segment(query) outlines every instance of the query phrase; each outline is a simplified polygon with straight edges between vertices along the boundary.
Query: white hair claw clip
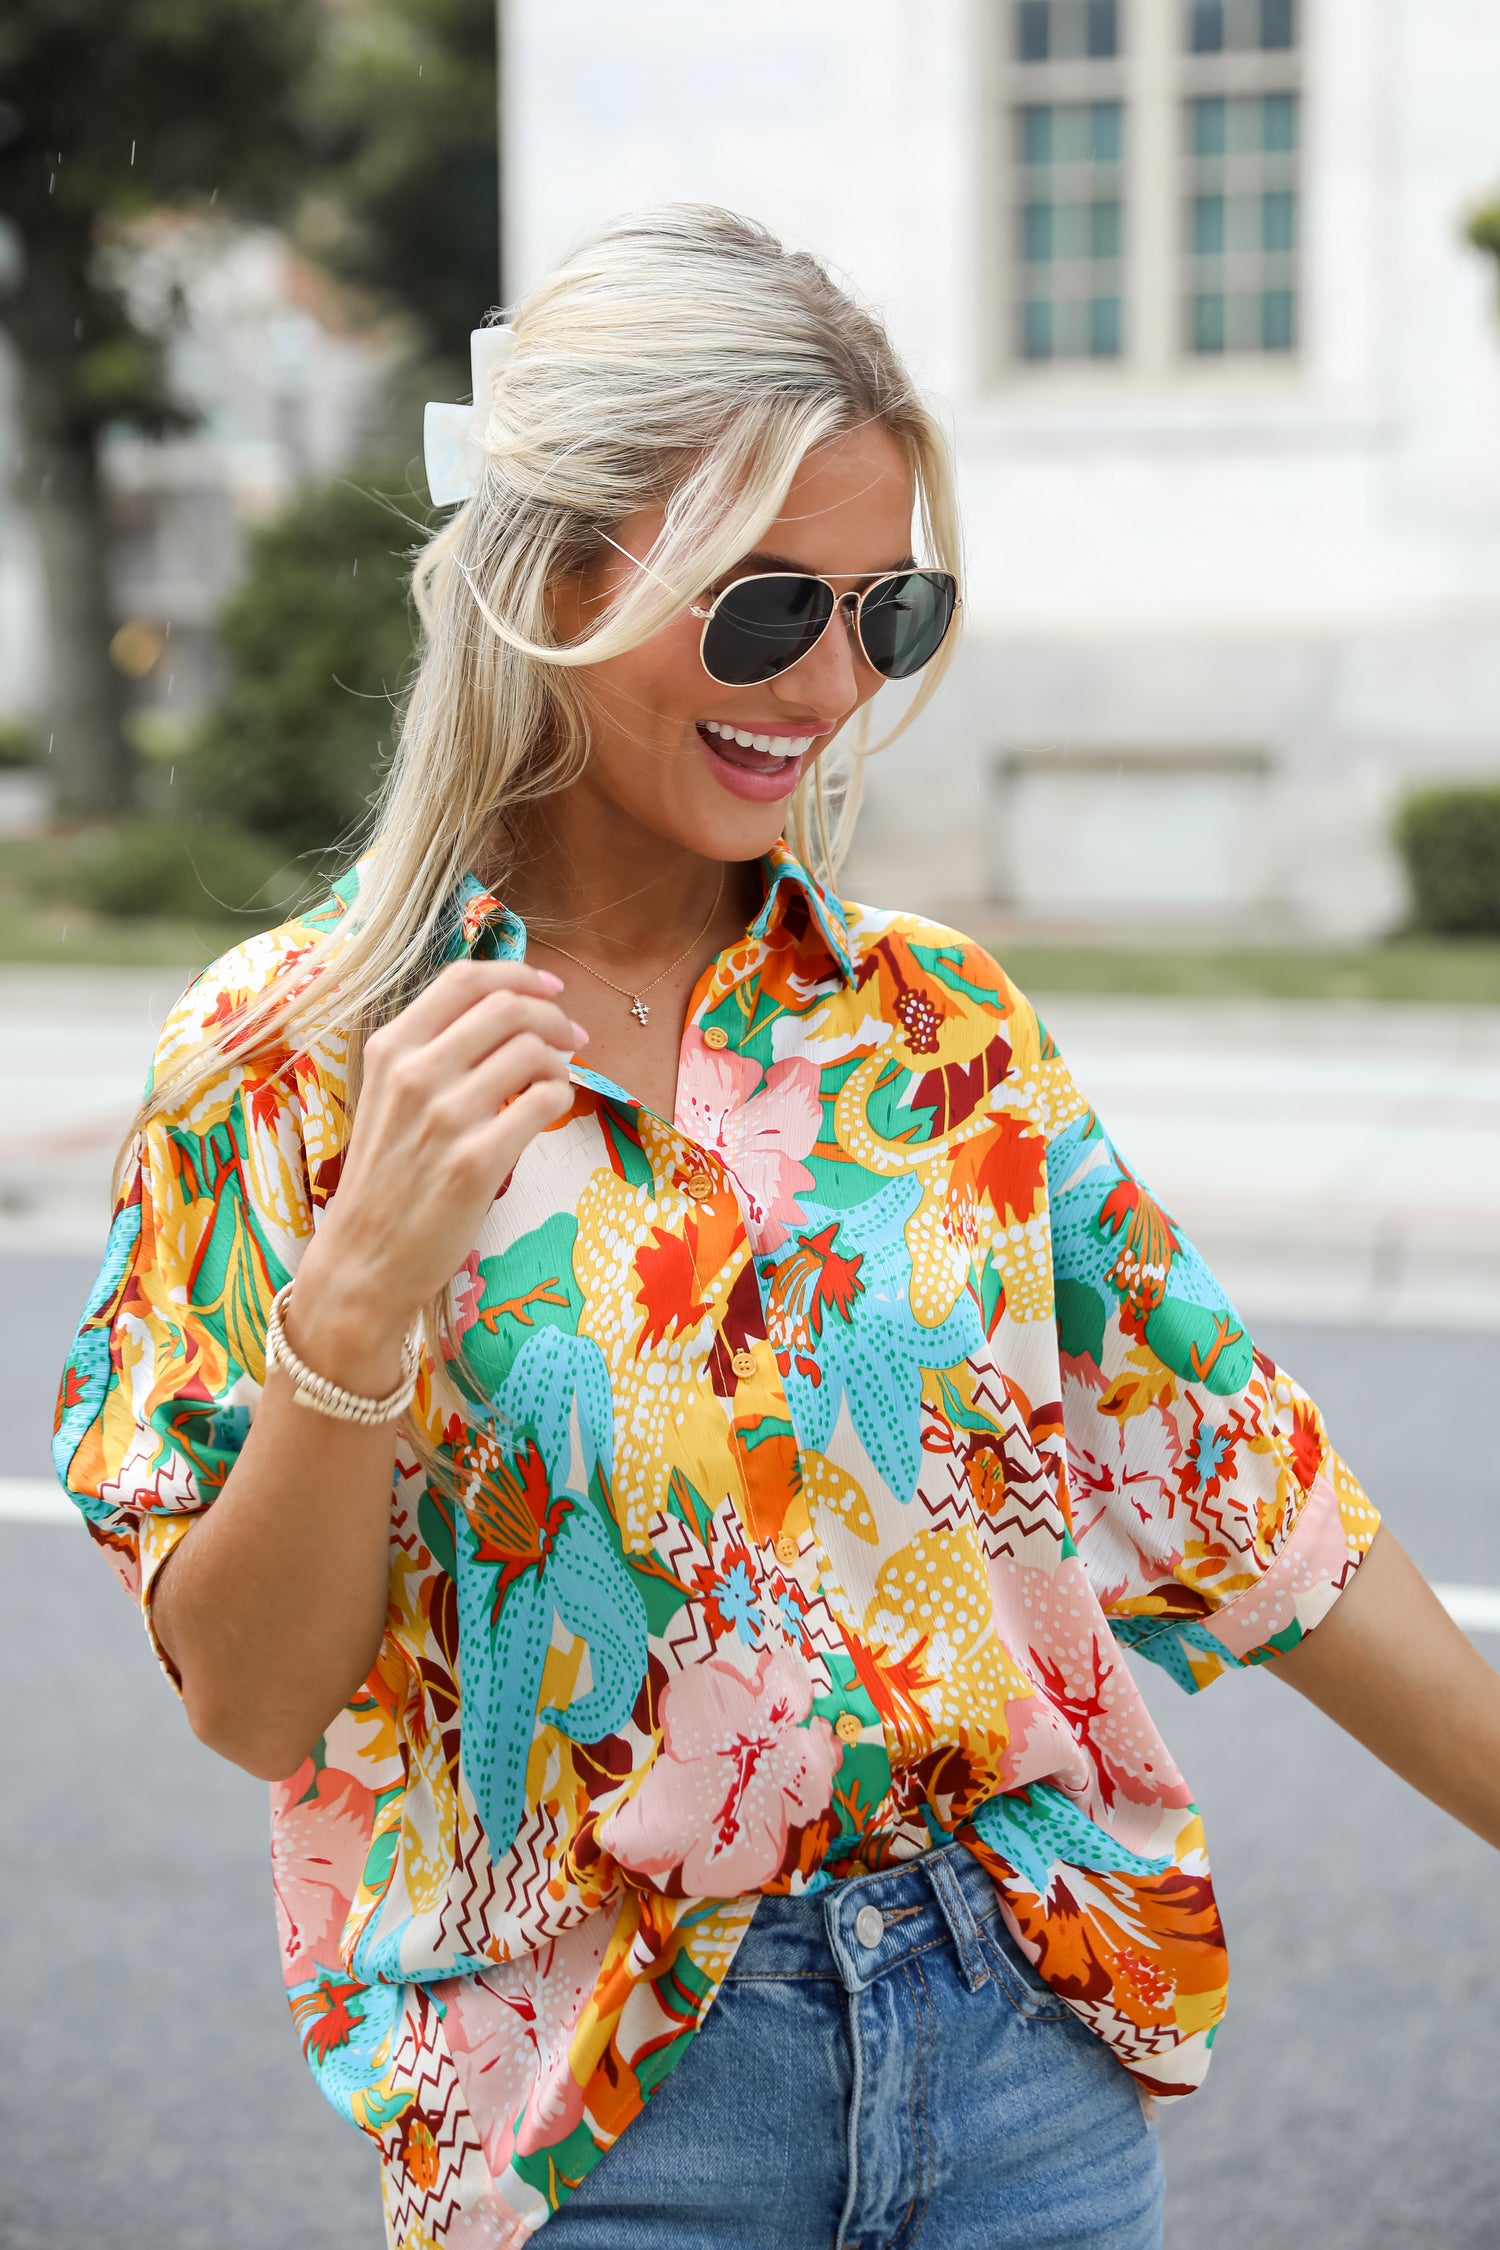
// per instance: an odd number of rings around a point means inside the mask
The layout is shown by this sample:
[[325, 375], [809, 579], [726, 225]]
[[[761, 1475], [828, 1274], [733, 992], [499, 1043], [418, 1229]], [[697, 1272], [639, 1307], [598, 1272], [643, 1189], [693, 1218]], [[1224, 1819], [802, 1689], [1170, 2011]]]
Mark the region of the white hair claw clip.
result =
[[468, 501], [476, 494], [483, 468], [482, 436], [495, 382], [513, 352], [516, 332], [509, 326], [488, 326], [470, 332], [472, 405], [427, 402], [424, 413], [424, 460], [432, 503], [440, 507]]

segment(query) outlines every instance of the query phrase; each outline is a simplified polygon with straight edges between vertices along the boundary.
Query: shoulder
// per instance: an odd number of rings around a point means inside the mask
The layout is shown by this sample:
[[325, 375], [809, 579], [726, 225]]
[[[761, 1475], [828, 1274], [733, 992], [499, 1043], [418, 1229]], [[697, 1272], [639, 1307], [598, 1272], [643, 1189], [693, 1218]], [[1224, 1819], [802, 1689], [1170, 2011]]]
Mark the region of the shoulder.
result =
[[884, 1015], [907, 1034], [908, 1041], [920, 1053], [926, 1038], [938, 1038], [945, 1026], [951, 1035], [962, 1024], [990, 1036], [1003, 1031], [1009, 1045], [1037, 1049], [1048, 1043], [1034, 1008], [993, 955], [964, 932], [919, 914], [843, 900], [842, 904], [857, 987], [881, 1000]]
[[292, 1003], [327, 951], [326, 941], [342, 919], [343, 902], [331, 895], [273, 928], [250, 936], [209, 963], [190, 983], [167, 1016], [154, 1053], [149, 1100], [169, 1116], [176, 1106], [172, 1088], [179, 1082], [203, 1090], [212, 1082], [222, 1098], [245, 1084], [283, 1077], [294, 1044], [342, 1050], [343, 1040], [293, 1041], [280, 1017], [280, 1002]]
[[281, 985], [296, 985], [298, 968], [309, 962], [342, 916], [342, 901], [330, 897], [270, 929], [260, 929], [199, 970], [162, 1026], [162, 1036], [157, 1044], [157, 1063], [170, 1062], [185, 1048], [232, 1033], [236, 1022]]

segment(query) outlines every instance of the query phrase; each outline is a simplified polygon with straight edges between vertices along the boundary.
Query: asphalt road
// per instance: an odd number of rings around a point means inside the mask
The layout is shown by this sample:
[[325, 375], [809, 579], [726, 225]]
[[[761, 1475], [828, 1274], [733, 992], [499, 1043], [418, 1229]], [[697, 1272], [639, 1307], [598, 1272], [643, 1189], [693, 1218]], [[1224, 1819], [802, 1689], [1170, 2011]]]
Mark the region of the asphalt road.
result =
[[[0, 2015], [9, 2036], [0, 2086], [0, 2245], [5, 2250], [379, 2250], [376, 2180], [363, 2143], [322, 2104], [304, 2074], [280, 1995], [266, 1864], [264, 1790], [196, 1745], [152, 1663], [131, 1611], [81, 1534], [45, 1525], [0, 1524], [0, 1696], [11, 1721], [0, 1736], [7, 1911], [0, 1919]], [[1272, 1678], [1232, 1679], [1193, 1701], [1143, 1666], [1149, 1696], [1204, 1808], [1236, 1970], [1234, 1996], [1206, 2090], [1163, 2121], [1170, 2187], [1169, 2250], [1496, 2250], [1500, 2242], [1500, 1861], [1417, 1799]], [[1490, 1431], [1500, 1336], [1260, 1325], [1260, 1338], [1308, 1383], [1398, 1533], [1433, 1577], [1500, 1586], [1500, 1465]], [[0, 1474], [41, 1475], [55, 1367], [92, 1272], [83, 1259], [4, 1257], [0, 1269]]]

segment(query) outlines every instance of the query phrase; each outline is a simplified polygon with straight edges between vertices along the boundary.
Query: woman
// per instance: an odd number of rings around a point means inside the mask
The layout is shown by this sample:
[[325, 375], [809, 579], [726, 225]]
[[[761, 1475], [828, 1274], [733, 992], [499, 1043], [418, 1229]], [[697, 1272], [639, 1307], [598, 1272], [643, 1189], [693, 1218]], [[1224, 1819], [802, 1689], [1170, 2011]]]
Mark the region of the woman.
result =
[[234, 950], [195, 983], [164, 1031], [103, 1268], [65, 1379], [57, 1460], [207, 1744], [273, 1783], [275, 1883], [291, 2009], [318, 2083], [381, 2146], [390, 2239], [402, 2249], [518, 2242], [545, 2221], [559, 2249], [900, 2242], [1135, 2250], [1160, 2240], [1160, 2171], [1147, 2103], [1198, 2084], [1224, 2000], [1225, 1963], [1199, 1821], [1118, 1650], [1151, 1655], [1188, 1687], [1267, 1660], [1459, 1818], [1500, 1842], [1500, 1688], [1377, 1521], [1309, 1401], [1252, 1343], [1204, 1265], [1114, 1151], [1029, 1006], [988, 956], [950, 929], [841, 902], [830, 888], [859, 770], [833, 753], [888, 677], [938, 678], [956, 598], [956, 523], [944, 444], [874, 319], [754, 225], [678, 207], [607, 228], [490, 335], [469, 448], [477, 487], [418, 565], [425, 648], [370, 851], [323, 908]]

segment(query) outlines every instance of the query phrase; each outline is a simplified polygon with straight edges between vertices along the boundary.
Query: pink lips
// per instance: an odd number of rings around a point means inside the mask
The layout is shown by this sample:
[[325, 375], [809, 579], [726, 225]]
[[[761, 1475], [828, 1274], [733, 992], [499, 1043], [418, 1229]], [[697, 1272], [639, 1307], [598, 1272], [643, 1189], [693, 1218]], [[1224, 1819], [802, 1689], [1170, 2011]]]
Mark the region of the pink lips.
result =
[[[809, 752], [800, 757], [769, 762], [760, 770], [741, 763], [721, 750], [718, 738], [708, 735], [700, 725], [695, 730], [716, 780], [732, 794], [745, 801], [763, 803], [783, 799], [793, 792], [814, 753]], [[757, 731], [785, 736], [807, 733], [805, 724], [800, 728], [789, 726], [760, 727]]]

